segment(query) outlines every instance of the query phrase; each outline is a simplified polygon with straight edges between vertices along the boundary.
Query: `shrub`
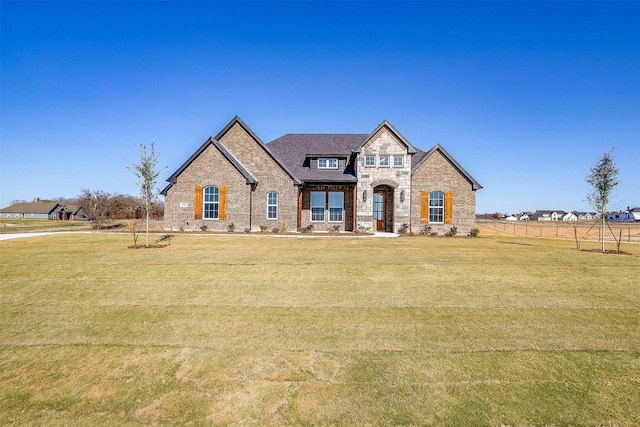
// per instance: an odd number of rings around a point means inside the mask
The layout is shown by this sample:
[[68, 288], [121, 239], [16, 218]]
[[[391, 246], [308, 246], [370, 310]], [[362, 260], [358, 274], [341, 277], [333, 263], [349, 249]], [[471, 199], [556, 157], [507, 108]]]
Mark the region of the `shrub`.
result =
[[208, 227], [207, 225], [204, 225], [200, 226], [201, 231], [205, 232], [206, 230], [207, 232]]
[[263, 233], [268, 231], [268, 226], [264, 225], [260, 225], [259, 228], [260, 228], [260, 232], [264, 232]]
[[278, 233], [280, 232], [280, 228], [278, 226], [274, 226], [276, 227], [273, 227], [271, 231], [273, 232], [271, 233]]
[[403, 223], [398, 229], [398, 233], [401, 234], [407, 234], [409, 231], [409, 224], [405, 223]]
[[302, 227], [299, 231], [302, 233], [309, 233], [313, 231], [313, 224], [310, 224], [305, 227]]
[[474, 237], [474, 238], [478, 236], [480, 232], [478, 228], [475, 227], [471, 229], [469, 235], [470, 237]]
[[283, 221], [280, 227], [280, 231], [283, 233], [286, 233], [288, 230], [288, 226], [286, 222], [284, 221]]
[[368, 227], [361, 224], [358, 224], [357, 229], [358, 232], [361, 233], [367, 233], [370, 231], [371, 227]]
[[233, 222], [227, 225], [227, 231], [230, 232], [234, 232], [235, 230], [235, 226]]
[[332, 226], [331, 227], [331, 232], [335, 233], [339, 233], [340, 231], [340, 227], [342, 226], [338, 225], [334, 225]]
[[454, 237], [457, 233], [457, 228], [456, 226], [452, 226], [450, 230], [446, 233], [445, 232], [445, 236], [450, 237]]
[[250, 233], [251, 231], [251, 229], [247, 227], [247, 228], [244, 229], [245, 234], [246, 233]]
[[432, 232], [432, 227], [429, 225], [425, 225], [420, 232], [421, 235], [433, 235]]

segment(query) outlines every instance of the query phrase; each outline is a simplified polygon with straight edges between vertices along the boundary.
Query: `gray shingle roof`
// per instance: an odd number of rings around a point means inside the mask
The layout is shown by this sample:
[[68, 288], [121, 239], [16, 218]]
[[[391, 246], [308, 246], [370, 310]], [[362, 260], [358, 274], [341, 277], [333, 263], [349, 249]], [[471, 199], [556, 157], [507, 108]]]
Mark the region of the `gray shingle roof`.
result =
[[48, 214], [54, 211], [59, 205], [57, 202], [47, 201], [39, 201], [41, 202], [25, 203], [17, 203], [2, 209], [0, 209], [0, 212], [5, 213], [25, 213], [44, 214]]
[[343, 170], [312, 170], [305, 161], [307, 157], [329, 157], [344, 158], [349, 162], [353, 151], [368, 134], [287, 134], [268, 143], [267, 147], [286, 167], [295, 176], [302, 181], [311, 182], [357, 182], [352, 165]]

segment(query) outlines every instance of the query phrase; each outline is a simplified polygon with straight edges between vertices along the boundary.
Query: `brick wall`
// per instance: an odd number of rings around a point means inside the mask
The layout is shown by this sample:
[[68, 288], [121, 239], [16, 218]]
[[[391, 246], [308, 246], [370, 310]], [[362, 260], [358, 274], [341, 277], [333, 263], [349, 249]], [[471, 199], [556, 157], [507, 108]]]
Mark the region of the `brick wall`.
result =
[[[218, 140], [257, 178], [258, 184], [253, 195], [252, 204], [253, 208], [252, 229], [258, 231], [261, 224], [269, 229], [276, 227], [283, 228], [283, 223], [288, 230], [297, 230], [297, 211], [298, 189], [293, 180], [273, 159], [260, 145], [240, 124], [236, 123]], [[267, 220], [267, 194], [272, 191], [278, 192], [278, 220]]]
[[440, 191], [445, 193], [449, 191], [453, 191], [453, 219], [452, 224], [430, 224], [432, 231], [441, 234], [449, 231], [454, 224], [458, 229], [458, 234], [466, 235], [475, 225], [475, 218], [476, 194], [472, 189], [472, 185], [456, 167], [444, 156], [437, 149], [413, 174], [412, 180], [411, 215], [411, 230], [418, 233], [426, 224], [421, 223], [420, 213], [421, 191]]
[[[209, 145], [177, 178], [165, 197], [165, 228], [192, 230], [200, 230], [201, 225], [206, 225], [209, 230], [226, 230], [228, 224], [233, 222], [239, 230], [248, 227], [251, 186], [247, 185], [244, 177], [227, 160], [214, 145]], [[227, 221], [209, 219], [195, 220], [194, 214], [195, 186], [227, 186]]]

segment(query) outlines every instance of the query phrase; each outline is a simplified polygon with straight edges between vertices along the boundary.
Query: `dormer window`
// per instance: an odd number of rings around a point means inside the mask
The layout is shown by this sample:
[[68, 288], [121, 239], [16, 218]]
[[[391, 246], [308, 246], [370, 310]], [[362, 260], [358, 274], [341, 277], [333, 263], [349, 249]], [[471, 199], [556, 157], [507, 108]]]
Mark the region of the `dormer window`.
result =
[[318, 169], [338, 169], [338, 159], [336, 158], [319, 158], [318, 161]]

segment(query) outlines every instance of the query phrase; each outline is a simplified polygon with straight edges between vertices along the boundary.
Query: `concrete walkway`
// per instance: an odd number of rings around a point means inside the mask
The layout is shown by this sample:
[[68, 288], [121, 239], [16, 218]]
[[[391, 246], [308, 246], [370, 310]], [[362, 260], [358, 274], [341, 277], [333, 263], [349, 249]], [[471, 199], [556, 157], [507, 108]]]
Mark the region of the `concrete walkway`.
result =
[[18, 238], [33, 237], [52, 235], [61, 234], [89, 234], [94, 232], [88, 231], [70, 231], [66, 232], [60, 231], [58, 232], [34, 232], [16, 233], [0, 234], [0, 241], [14, 239]]

